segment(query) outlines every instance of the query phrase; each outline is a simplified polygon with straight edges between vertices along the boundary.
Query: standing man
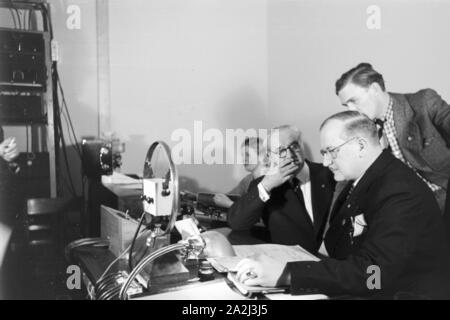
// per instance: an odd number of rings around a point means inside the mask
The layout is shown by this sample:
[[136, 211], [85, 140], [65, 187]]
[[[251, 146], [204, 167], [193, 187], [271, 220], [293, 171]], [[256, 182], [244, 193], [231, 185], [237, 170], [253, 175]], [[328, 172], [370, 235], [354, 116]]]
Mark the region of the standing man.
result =
[[271, 134], [267, 139], [267, 148], [270, 167], [265, 175], [253, 181], [250, 185], [248, 192], [232, 205], [228, 213], [228, 223], [233, 231], [249, 231], [262, 218], [271, 242], [279, 244], [292, 245], [299, 245], [313, 253], [319, 249], [333, 195], [335, 184], [331, 172], [320, 164], [310, 162], [305, 159], [305, 153], [300, 131], [293, 126], [285, 125], [271, 130]]
[[416, 173], [428, 186], [433, 192], [439, 204], [441, 211], [444, 212], [446, 194], [448, 187], [448, 181], [450, 177], [450, 107], [433, 89], [426, 89], [410, 94], [399, 94], [387, 92], [385, 86], [383, 76], [372, 68], [369, 63], [362, 63], [343, 74], [336, 82], [336, 92], [342, 104], [352, 110], [356, 110], [367, 115], [371, 119], [376, 121], [383, 130], [383, 138], [386, 147], [390, 147], [392, 154], [413, 169]]
[[292, 294], [321, 293], [332, 295], [348, 294], [358, 296], [409, 298], [450, 299], [449, 260], [439, 208], [430, 189], [423, 180], [387, 150], [383, 150], [378, 137], [377, 128], [373, 121], [356, 111], [346, 111], [331, 116], [321, 125], [320, 140], [324, 166], [330, 168], [336, 181], [350, 181], [336, 201], [330, 216], [330, 225], [324, 240], [329, 257], [317, 262], [305, 261], [285, 263], [263, 256], [253, 259], [245, 259], [238, 264], [238, 279], [248, 285], [290, 285]]

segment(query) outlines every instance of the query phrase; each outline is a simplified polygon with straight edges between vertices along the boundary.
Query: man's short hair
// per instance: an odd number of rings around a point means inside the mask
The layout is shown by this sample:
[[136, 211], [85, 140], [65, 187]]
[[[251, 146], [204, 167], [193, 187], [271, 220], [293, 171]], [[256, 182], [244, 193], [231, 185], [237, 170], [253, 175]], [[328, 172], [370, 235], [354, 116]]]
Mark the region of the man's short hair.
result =
[[335, 85], [336, 95], [349, 83], [362, 87], [367, 88], [373, 83], [377, 83], [384, 92], [385, 90], [385, 85], [384, 80], [382, 75], [373, 69], [372, 65], [368, 63], [360, 63], [360, 64], [341, 75], [341, 77], [336, 81]]
[[303, 150], [304, 146], [302, 138], [302, 134], [300, 130], [296, 127], [292, 125], [282, 125], [273, 128], [269, 131], [269, 135], [267, 136], [266, 145], [268, 151], [269, 147], [268, 142], [272, 140], [271, 139], [273, 136], [275, 132], [287, 131], [293, 136], [294, 140], [298, 141], [298, 142]]
[[321, 130], [330, 122], [334, 120], [339, 121], [343, 123], [343, 127], [342, 138], [345, 140], [355, 137], [365, 137], [371, 142], [375, 144], [379, 144], [378, 131], [377, 127], [374, 121], [369, 118], [365, 115], [357, 111], [344, 111], [335, 114], [329, 117], [321, 124], [320, 129]]

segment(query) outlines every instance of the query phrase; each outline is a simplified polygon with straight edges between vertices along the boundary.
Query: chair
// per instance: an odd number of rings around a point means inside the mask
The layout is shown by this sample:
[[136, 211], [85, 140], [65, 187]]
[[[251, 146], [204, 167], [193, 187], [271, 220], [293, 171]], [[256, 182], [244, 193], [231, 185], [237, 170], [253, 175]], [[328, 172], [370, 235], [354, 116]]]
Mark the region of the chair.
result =
[[65, 244], [65, 223], [67, 219], [67, 212], [79, 209], [80, 199], [78, 198], [33, 198], [27, 200], [26, 209], [25, 224], [26, 245], [31, 248], [54, 246], [56, 250], [62, 248]]

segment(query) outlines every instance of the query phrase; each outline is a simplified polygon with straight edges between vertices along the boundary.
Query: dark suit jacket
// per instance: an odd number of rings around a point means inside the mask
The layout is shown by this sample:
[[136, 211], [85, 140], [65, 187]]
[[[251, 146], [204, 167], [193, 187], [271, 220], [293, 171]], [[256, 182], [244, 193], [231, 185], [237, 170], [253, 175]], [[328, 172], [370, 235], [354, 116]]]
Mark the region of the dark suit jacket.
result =
[[253, 181], [249, 187], [249, 191], [233, 204], [228, 213], [228, 222], [233, 231], [238, 231], [249, 230], [262, 218], [266, 227], [270, 234], [270, 241], [277, 244], [294, 245], [300, 245], [307, 250], [313, 253], [317, 251], [321, 243], [324, 229], [328, 215], [334, 190], [335, 184], [332, 174], [328, 169], [317, 163], [306, 162], [310, 169], [312, 203], [314, 223], [300, 202], [296, 194], [288, 182], [272, 190], [270, 199], [265, 203], [260, 199], [257, 185], [264, 178], [261, 177]]
[[412, 94], [402, 94], [390, 93], [393, 100], [393, 110], [394, 122], [398, 137], [400, 147], [405, 157], [411, 164], [423, 176], [428, 180], [447, 189], [447, 184], [450, 177], [450, 107], [433, 89], [424, 89]]
[[[375, 295], [384, 295], [391, 296], [399, 292], [407, 292], [417, 297], [447, 298], [450, 287], [448, 275], [449, 267], [448, 250], [445, 242], [441, 215], [436, 201], [430, 189], [414, 172], [389, 152], [385, 150], [365, 173], [347, 200], [344, 190], [337, 200], [331, 214], [330, 226], [325, 238], [325, 244], [330, 257], [318, 262], [299, 262], [289, 263], [287, 269], [291, 274], [291, 289], [294, 295], [308, 291], [328, 294]], [[366, 284], [373, 271], [367, 271], [370, 265], [379, 266], [381, 274], [381, 289], [370, 290]], [[360, 236], [354, 236], [355, 217], [363, 215], [367, 225]]]

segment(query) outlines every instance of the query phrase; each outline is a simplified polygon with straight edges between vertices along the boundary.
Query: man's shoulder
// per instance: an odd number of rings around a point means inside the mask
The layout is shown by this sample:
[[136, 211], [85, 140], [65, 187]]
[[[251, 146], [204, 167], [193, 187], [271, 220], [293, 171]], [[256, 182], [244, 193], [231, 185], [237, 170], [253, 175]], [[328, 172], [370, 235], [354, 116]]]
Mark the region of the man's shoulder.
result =
[[403, 193], [407, 193], [419, 195], [429, 191], [427, 186], [425, 184], [417, 175], [413, 170], [397, 158], [393, 158], [376, 180], [375, 187], [378, 191], [377, 193], [380, 194]]
[[391, 96], [402, 104], [407, 105], [416, 111], [423, 110], [427, 105], [432, 104], [443, 99], [441, 97], [434, 89], [429, 88], [425, 88], [413, 93], [394, 93], [390, 92]]

